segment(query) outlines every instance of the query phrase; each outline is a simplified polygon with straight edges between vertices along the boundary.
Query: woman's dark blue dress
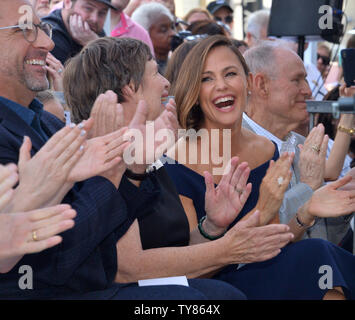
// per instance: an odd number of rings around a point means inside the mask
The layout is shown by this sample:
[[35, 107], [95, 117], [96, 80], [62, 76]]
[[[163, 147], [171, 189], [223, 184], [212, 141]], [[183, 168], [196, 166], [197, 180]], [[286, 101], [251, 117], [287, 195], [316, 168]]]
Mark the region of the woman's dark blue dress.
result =
[[[328, 290], [335, 287], [342, 287], [347, 299], [355, 299], [355, 256], [328, 241], [317, 239], [308, 239], [287, 245], [277, 257], [264, 262], [247, 264], [237, 270], [237, 265], [230, 265], [221, 270], [214, 278], [228, 282], [245, 293], [248, 299], [322, 299]], [[177, 189], [179, 194], [192, 200], [199, 220], [205, 213], [205, 186], [204, 177], [188, 168], [165, 157], [165, 166]], [[259, 196], [259, 188], [269, 166], [269, 161], [251, 171], [249, 180], [252, 184], [252, 191], [242, 211], [232, 225], [238, 222], [241, 218], [255, 207]], [[277, 147], [272, 160], [278, 160]]]

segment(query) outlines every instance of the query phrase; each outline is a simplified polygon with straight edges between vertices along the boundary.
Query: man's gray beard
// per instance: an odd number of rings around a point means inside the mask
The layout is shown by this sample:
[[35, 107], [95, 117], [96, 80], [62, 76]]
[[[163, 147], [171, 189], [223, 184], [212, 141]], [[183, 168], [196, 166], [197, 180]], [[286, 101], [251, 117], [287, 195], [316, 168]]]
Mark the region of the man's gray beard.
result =
[[48, 90], [49, 88], [49, 82], [46, 76], [43, 80], [35, 80], [25, 75], [24, 80], [24, 82], [27, 88], [32, 91], [34, 92], [38, 92]]

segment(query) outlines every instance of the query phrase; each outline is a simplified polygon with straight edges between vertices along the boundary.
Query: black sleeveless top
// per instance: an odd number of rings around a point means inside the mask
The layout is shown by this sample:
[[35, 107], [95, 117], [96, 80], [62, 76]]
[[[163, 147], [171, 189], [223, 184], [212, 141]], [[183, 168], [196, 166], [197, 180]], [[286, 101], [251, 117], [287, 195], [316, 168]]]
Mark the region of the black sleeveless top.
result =
[[142, 246], [144, 250], [154, 248], [166, 247], [187, 246], [189, 243], [190, 233], [188, 220], [175, 186], [164, 167], [162, 167], [150, 175], [152, 176], [148, 179], [156, 179], [160, 188], [160, 191], [154, 204], [149, 208], [149, 212], [138, 218]]

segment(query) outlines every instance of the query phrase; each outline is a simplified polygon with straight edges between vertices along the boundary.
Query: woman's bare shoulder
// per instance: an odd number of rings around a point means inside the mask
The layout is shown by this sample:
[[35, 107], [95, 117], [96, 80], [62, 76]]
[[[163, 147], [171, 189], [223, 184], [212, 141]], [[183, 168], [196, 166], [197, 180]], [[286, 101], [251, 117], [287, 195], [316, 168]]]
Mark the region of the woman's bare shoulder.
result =
[[249, 156], [250, 159], [254, 159], [254, 165], [251, 164], [252, 167], [256, 167], [270, 160], [274, 156], [275, 150], [275, 146], [273, 142], [263, 136], [258, 135], [251, 131], [243, 128], [243, 134], [246, 143]]

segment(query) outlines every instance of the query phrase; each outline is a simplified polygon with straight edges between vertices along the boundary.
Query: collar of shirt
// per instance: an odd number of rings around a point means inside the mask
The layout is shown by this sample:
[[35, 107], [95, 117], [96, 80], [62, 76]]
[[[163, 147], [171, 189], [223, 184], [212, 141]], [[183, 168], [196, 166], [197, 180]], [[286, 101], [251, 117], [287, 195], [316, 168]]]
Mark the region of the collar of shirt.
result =
[[31, 127], [34, 128], [39, 135], [46, 140], [48, 139], [47, 135], [46, 135], [41, 126], [40, 120], [43, 112], [43, 106], [38, 100], [34, 99], [28, 107], [28, 108], [21, 105], [15, 102], [0, 96], [0, 100], [4, 106], [16, 113], [21, 119]]
[[128, 32], [130, 27], [134, 26], [133, 25], [132, 21], [127, 15], [122, 12], [120, 16], [120, 21], [116, 26], [111, 33], [111, 36], [115, 37], [119, 37], [124, 34]]
[[42, 113], [43, 109], [43, 105], [38, 101], [36, 99], [32, 101], [28, 108], [21, 105], [15, 102], [0, 96], [0, 100], [4, 106], [5, 106], [13, 111], [23, 120], [24, 120], [30, 127], [36, 114], [40, 117]]
[[256, 134], [263, 136], [276, 143], [277, 144], [279, 153], [281, 154], [284, 152], [295, 152], [295, 146], [296, 140], [291, 131], [286, 138], [286, 140], [282, 140], [275, 136], [271, 133], [262, 127], [254, 121], [244, 113], [243, 114], [243, 118], [253, 130]]

